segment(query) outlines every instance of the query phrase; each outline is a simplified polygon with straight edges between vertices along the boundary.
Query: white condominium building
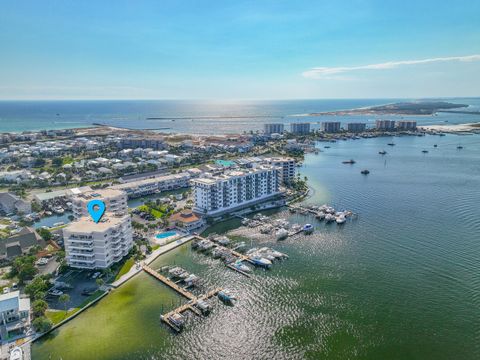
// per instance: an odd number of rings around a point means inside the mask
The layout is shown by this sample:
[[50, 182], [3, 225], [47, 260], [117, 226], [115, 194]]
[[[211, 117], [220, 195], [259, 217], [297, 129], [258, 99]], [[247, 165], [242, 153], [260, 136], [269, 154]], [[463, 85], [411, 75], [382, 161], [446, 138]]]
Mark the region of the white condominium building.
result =
[[275, 133], [280, 134], [282, 134], [284, 131], [284, 124], [282, 123], [268, 123], [264, 124], [264, 133], [268, 135]]
[[218, 213], [227, 211], [262, 201], [279, 193], [279, 178], [280, 168], [271, 166], [263, 166], [241, 171], [233, 171], [227, 172], [222, 175], [196, 179], [192, 180], [195, 192], [195, 211], [208, 215], [212, 215]]
[[73, 212], [76, 219], [78, 219], [84, 216], [89, 216], [87, 205], [91, 200], [100, 200], [104, 202], [106, 206], [106, 212], [110, 212], [124, 215], [128, 213], [127, 195], [124, 191], [113, 189], [100, 189], [86, 192], [82, 194], [75, 196], [72, 201], [73, 205]]
[[288, 157], [273, 157], [271, 158], [264, 158], [264, 162], [271, 165], [277, 166], [281, 168], [280, 174], [280, 180], [283, 184], [287, 184], [291, 182], [291, 181], [295, 179], [296, 171], [296, 163], [295, 159]]
[[131, 221], [130, 215], [116, 215], [112, 213], [106, 213], [97, 224], [89, 217], [83, 217], [69, 224], [63, 231], [67, 264], [72, 267], [87, 269], [106, 268], [117, 262], [127, 255], [133, 244], [133, 239]]

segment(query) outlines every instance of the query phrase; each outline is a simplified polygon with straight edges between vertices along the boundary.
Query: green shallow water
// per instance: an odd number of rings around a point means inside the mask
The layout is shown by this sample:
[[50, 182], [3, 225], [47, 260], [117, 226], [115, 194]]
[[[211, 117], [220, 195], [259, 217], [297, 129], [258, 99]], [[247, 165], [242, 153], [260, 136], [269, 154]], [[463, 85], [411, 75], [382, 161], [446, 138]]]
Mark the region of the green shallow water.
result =
[[[233, 289], [240, 299], [235, 307], [226, 307], [215, 300], [213, 313], [205, 318], [189, 317], [185, 332], [173, 335], [159, 320], [159, 315], [183, 302], [181, 298], [149, 276], [142, 274], [115, 291], [75, 319], [33, 346], [33, 359], [271, 359], [475, 359], [480, 357], [480, 218], [480, 136], [397, 137], [395, 147], [385, 146], [389, 139], [372, 139], [336, 143], [318, 155], [308, 155], [301, 173], [307, 176], [316, 193], [305, 202], [319, 204], [329, 201], [338, 208], [347, 208], [359, 213], [359, 218], [340, 227], [321, 223], [312, 218], [283, 211], [273, 216], [289, 217], [292, 222], [315, 224], [314, 235], [264, 243], [290, 255], [290, 259], [276, 264], [271, 271], [254, 270], [254, 277], [249, 279], [226, 269], [217, 261], [192, 251], [187, 244], [156, 260], [154, 268], [167, 264], [178, 264], [206, 279], [205, 290], [219, 285]], [[221, 232], [237, 226], [237, 220], [216, 225], [211, 231]], [[355, 165], [342, 165], [341, 161], [352, 158], [358, 161]], [[368, 177], [359, 174], [364, 167], [372, 171]], [[384, 148], [389, 152], [384, 158], [377, 153]], [[460, 142], [465, 148], [460, 151], [455, 148]], [[421, 149], [429, 149], [429, 154], [422, 154]]]

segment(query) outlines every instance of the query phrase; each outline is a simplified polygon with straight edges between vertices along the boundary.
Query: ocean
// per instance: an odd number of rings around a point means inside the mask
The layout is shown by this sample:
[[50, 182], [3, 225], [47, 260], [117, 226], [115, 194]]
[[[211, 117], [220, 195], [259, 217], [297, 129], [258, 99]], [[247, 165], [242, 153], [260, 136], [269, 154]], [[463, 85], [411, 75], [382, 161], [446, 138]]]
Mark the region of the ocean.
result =
[[[87, 127], [97, 123], [135, 129], [156, 129], [163, 132], [210, 134], [240, 133], [244, 131], [254, 131], [263, 129], [263, 124], [269, 122], [281, 122], [286, 124], [305, 121], [314, 122], [312, 128], [319, 128], [319, 122], [331, 120], [346, 122], [366, 122], [373, 125], [376, 119], [372, 116], [347, 116], [297, 117], [292, 115], [306, 114], [316, 112], [349, 109], [411, 100], [413, 99], [327, 99], [322, 100], [258, 101], [181, 101], [165, 100], [125, 101], [0, 101], [0, 132], [16, 132], [36, 130]], [[425, 125], [447, 122], [451, 124], [480, 121], [479, 115], [441, 113], [436, 116], [422, 116], [410, 117]], [[480, 98], [456, 98], [442, 100], [471, 105], [467, 110], [480, 111]], [[401, 117], [387, 116], [396, 119]]]
[[[318, 143], [319, 155], [307, 154], [300, 172], [309, 179], [314, 192], [304, 203], [318, 204], [329, 203], [340, 209], [349, 209], [359, 214], [358, 218], [340, 226], [317, 221], [313, 217], [290, 213], [284, 210], [270, 213], [275, 217], [288, 219], [294, 223], [312, 223], [315, 227], [314, 235], [293, 237], [283, 241], [270, 240], [260, 243], [252, 240], [250, 246], [270, 246], [289, 255], [289, 259], [275, 264], [270, 271], [254, 270], [252, 278], [246, 278], [225, 268], [221, 262], [194, 251], [185, 245], [158, 259], [152, 268], [176, 264], [202, 277], [205, 288], [228, 287], [240, 298], [234, 307], [225, 306], [215, 299], [212, 313], [205, 318], [189, 314], [185, 330], [180, 334], [173, 334], [160, 320], [160, 315], [186, 301], [149, 275], [140, 274], [70, 322], [33, 345], [33, 359], [96, 359], [100, 360], [137, 359], [395, 359], [480, 359], [480, 219], [480, 135], [448, 136], [396, 137], [394, 148], [386, 145], [392, 139], [382, 138], [341, 141], [324, 148], [325, 143]], [[223, 233], [239, 225], [238, 219], [217, 224], [209, 232]], [[344, 165], [341, 161], [355, 158], [356, 165]], [[362, 168], [371, 170], [368, 176], [360, 175]], [[389, 154], [382, 156], [377, 152], [385, 149]]]

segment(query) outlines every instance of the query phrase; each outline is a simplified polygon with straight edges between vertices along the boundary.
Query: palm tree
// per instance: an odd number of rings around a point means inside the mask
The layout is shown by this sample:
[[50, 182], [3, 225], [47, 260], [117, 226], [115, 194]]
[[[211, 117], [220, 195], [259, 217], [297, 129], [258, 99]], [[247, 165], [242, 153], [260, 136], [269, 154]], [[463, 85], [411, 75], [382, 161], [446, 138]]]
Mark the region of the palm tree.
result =
[[62, 294], [59, 298], [59, 302], [64, 304], [65, 313], [67, 313], [67, 303], [71, 302], [70, 301], [70, 296], [67, 294]]

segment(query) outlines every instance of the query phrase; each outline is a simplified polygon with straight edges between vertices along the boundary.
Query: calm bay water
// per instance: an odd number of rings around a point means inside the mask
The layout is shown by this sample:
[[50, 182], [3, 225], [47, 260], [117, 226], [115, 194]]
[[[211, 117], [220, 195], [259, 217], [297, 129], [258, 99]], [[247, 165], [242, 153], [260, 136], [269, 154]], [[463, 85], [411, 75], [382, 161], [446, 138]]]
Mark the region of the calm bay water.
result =
[[[153, 100], [149, 101], [0, 101], [0, 132], [85, 127], [97, 123], [136, 129], [161, 129], [165, 132], [196, 133], [200, 134], [217, 133], [235, 133], [253, 130], [261, 130], [265, 122], [281, 122], [287, 124], [292, 122], [307, 121], [316, 123], [331, 120], [346, 122], [366, 122], [374, 125], [375, 118], [371, 116], [302, 117], [292, 117], [291, 115], [356, 108], [409, 100], [411, 99], [329, 99], [324, 100], [258, 101], [226, 101], [222, 102]], [[453, 124], [480, 121], [480, 115], [447, 114], [443, 113], [435, 116], [412, 117], [422, 124], [447, 123]], [[469, 110], [474, 111], [480, 110], [480, 98], [455, 98], [448, 101], [470, 105]], [[314, 124], [312, 128], [318, 128], [320, 124]], [[147, 119], [153, 117], [162, 119]]]
[[[406, 137], [395, 138], [396, 147], [389, 147], [387, 138], [339, 142], [317, 155], [308, 154], [302, 171], [316, 192], [305, 202], [319, 204], [327, 202], [359, 213], [359, 218], [340, 227], [319, 222], [312, 218], [283, 211], [273, 216], [290, 218], [293, 222], [314, 224], [317, 230], [313, 235], [263, 243], [291, 255], [290, 259], [276, 264], [271, 271], [256, 270], [250, 280], [228, 270], [219, 262], [192, 251], [189, 245], [177, 249], [156, 261], [154, 269], [166, 264], [178, 264], [206, 279], [206, 288], [221, 286], [232, 288], [241, 298], [235, 307], [227, 307], [216, 301], [212, 314], [204, 319], [191, 316], [183, 333], [174, 335], [159, 321], [159, 315], [185, 301], [149, 276], [142, 274], [115, 291], [89, 310], [33, 346], [33, 359], [272, 359], [477, 359], [480, 355], [480, 219], [480, 136]], [[238, 225], [237, 220], [216, 225], [211, 231], [222, 232]], [[352, 158], [358, 162], [354, 165], [343, 165], [341, 161]], [[359, 173], [365, 167], [372, 172], [364, 177]], [[378, 154], [382, 149], [389, 151], [385, 157]], [[456, 150], [458, 144], [463, 144], [464, 150]]]

